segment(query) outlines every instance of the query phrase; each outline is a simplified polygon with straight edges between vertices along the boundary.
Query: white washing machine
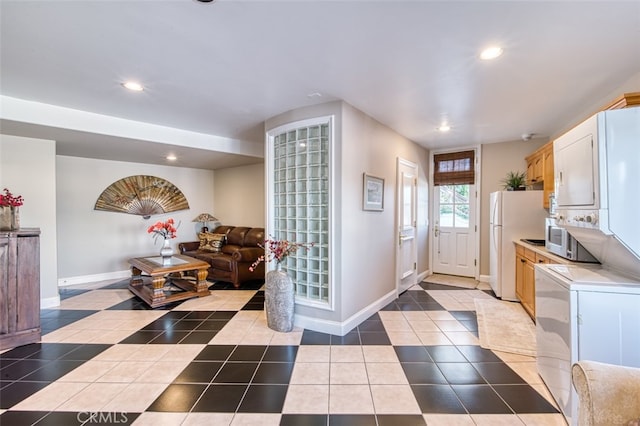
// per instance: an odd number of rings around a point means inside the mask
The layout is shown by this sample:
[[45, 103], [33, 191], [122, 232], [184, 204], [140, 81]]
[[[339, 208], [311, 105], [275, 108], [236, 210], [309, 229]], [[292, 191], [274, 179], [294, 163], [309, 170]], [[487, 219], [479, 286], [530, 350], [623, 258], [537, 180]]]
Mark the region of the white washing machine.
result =
[[605, 269], [600, 265], [535, 265], [536, 287], [536, 313], [537, 369], [570, 425], [577, 425], [577, 414], [578, 400], [571, 381], [571, 367], [577, 360], [590, 360], [635, 367], [640, 367], [640, 281]]

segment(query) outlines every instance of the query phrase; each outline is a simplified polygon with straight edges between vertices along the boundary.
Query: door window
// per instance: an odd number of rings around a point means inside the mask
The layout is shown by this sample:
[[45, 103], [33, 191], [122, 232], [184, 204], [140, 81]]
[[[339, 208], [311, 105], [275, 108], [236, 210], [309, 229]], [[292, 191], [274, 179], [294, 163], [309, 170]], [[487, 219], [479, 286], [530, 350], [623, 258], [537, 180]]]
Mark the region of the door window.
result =
[[438, 187], [440, 196], [439, 199], [439, 222], [441, 227], [465, 228], [469, 228], [469, 222], [470, 202], [469, 193], [470, 185], [465, 184], [463, 185], [442, 185]]

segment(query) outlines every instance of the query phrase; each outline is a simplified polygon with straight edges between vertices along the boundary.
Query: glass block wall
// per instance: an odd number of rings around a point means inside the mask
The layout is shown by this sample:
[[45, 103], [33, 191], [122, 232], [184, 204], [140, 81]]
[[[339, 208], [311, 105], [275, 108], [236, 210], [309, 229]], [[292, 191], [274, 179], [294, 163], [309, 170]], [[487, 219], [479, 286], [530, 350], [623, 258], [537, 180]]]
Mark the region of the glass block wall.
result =
[[329, 202], [330, 130], [329, 123], [301, 127], [278, 134], [273, 138], [273, 222], [272, 237], [302, 243], [313, 243], [313, 247], [308, 250], [300, 249], [281, 264], [296, 284], [296, 295], [298, 299], [306, 299], [317, 302], [329, 302]]

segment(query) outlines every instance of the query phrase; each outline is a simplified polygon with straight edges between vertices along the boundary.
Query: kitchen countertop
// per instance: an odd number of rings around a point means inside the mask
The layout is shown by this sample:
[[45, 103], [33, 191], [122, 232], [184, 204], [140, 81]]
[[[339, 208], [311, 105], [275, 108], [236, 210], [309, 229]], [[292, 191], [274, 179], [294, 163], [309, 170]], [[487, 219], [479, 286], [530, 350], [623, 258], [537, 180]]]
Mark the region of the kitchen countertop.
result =
[[513, 242], [546, 257], [558, 264], [583, 264], [580, 262], [574, 262], [556, 255], [547, 250], [544, 246], [539, 246], [527, 243], [523, 241], [519, 240], [514, 240]]

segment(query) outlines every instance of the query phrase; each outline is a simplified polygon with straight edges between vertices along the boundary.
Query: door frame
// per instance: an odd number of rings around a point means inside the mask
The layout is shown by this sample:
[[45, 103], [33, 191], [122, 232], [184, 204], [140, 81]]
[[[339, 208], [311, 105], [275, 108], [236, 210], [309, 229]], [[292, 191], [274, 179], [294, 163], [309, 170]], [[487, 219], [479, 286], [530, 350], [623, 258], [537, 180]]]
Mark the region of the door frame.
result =
[[[400, 202], [401, 198], [400, 193], [403, 183], [400, 169], [401, 165], [414, 169], [416, 180], [414, 188], [414, 195], [415, 199], [413, 215], [414, 221], [414, 236], [413, 240], [414, 248], [414, 261], [417, 267], [418, 254], [417, 245], [417, 228], [418, 206], [418, 194], [417, 181], [419, 174], [419, 168], [418, 164], [414, 162], [401, 157], [396, 157], [396, 186], [395, 214], [394, 233], [395, 255], [395, 286], [396, 294], [400, 295], [400, 285], [402, 280], [400, 274], [402, 267], [399, 239], [399, 233], [402, 220], [400, 216], [401, 212]], [[418, 271], [416, 266], [414, 273], [416, 280], [416, 284], [418, 281]]]
[[[480, 217], [482, 197], [481, 176], [481, 145], [473, 145], [460, 147], [454, 149], [440, 150], [432, 150], [429, 154], [429, 195], [430, 199], [435, 201], [434, 170], [434, 155], [439, 154], [473, 150], [475, 161], [474, 169], [475, 175], [476, 199], [474, 212], [475, 216], [475, 232], [476, 236], [475, 241], [474, 254], [476, 261], [474, 267], [474, 278], [479, 281], [480, 273], [480, 258], [481, 234]], [[430, 264], [430, 273], [433, 274], [433, 265], [435, 264], [434, 239], [434, 229], [435, 217], [433, 217], [433, 201], [429, 205], [429, 217], [428, 240]]]

